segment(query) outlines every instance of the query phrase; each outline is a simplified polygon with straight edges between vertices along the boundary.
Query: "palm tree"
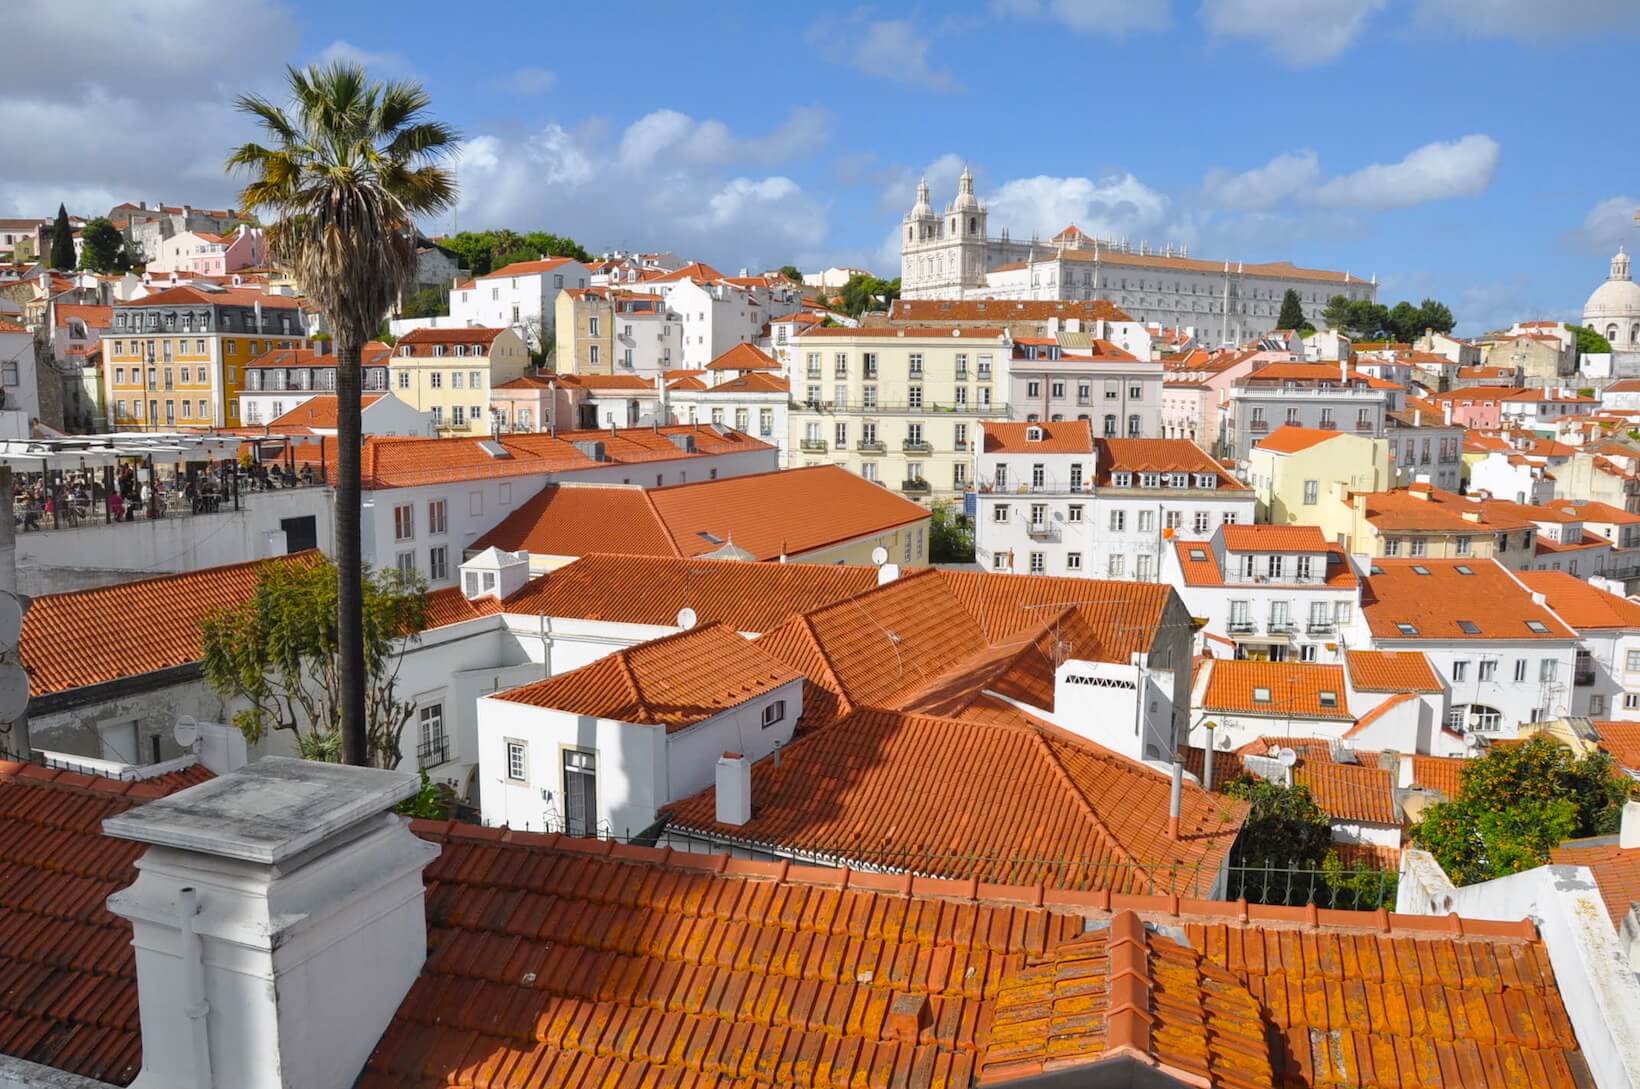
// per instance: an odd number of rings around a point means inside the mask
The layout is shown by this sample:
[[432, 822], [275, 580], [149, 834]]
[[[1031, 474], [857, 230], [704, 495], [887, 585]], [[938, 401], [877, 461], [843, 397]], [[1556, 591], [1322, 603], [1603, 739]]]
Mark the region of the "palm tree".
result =
[[413, 275], [415, 220], [447, 209], [455, 202], [455, 178], [436, 163], [455, 149], [457, 136], [450, 127], [426, 117], [429, 98], [417, 83], [371, 81], [357, 64], [336, 63], [289, 70], [290, 110], [253, 94], [237, 98], [238, 109], [257, 118], [272, 146], [249, 142], [231, 153], [227, 167], [254, 175], [240, 196], [245, 211], [268, 211], [277, 219], [267, 230], [271, 258], [289, 272], [329, 320], [337, 358], [338, 429], [334, 558], [338, 569], [338, 642], [342, 759], [355, 765], [367, 763], [360, 520], [361, 352]]

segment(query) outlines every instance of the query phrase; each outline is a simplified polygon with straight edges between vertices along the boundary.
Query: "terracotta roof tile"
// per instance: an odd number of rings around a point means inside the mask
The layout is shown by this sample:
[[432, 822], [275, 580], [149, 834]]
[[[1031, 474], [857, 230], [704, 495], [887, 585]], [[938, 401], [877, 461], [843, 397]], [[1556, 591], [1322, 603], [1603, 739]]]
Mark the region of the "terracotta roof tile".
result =
[[[311, 428], [336, 428], [338, 424], [338, 397], [334, 394], [318, 394], [270, 422], [268, 426], [274, 428], [306, 427]], [[361, 395], [361, 410], [366, 409], [387, 395], [378, 393]]]
[[[1265, 662], [1250, 660], [1216, 659], [1209, 664], [1211, 670], [1202, 706], [1208, 712], [1279, 717], [1355, 721], [1347, 706], [1344, 668], [1339, 665], [1298, 662]], [[1331, 703], [1323, 702], [1323, 696], [1331, 693]]]
[[1439, 757], [1427, 755], [1414, 755], [1410, 757], [1412, 764], [1412, 775], [1410, 785], [1422, 787], [1439, 793], [1449, 800], [1455, 799], [1458, 795], [1463, 769], [1469, 765], [1469, 759], [1460, 757]]
[[[1521, 571], [1516, 575], [1531, 590], [1545, 595], [1548, 605], [1560, 618], [1579, 631], [1605, 629], [1640, 629], [1640, 603], [1598, 588], [1575, 576], [1559, 571]], [[1597, 538], [1602, 544], [1607, 543], [1603, 538]]]
[[710, 395], [728, 397], [740, 394], [757, 393], [786, 394], [790, 392], [789, 381], [767, 372], [755, 371], [742, 374], [732, 379], [720, 382], [714, 386], [707, 386], [697, 378], [689, 376], [676, 380], [669, 388], [677, 389], [688, 388]]
[[1364, 582], [1361, 605], [1375, 639], [1486, 640], [1576, 639], [1576, 634], [1551, 611], [1533, 601], [1531, 593], [1494, 560], [1426, 559], [1397, 559], [1377, 558]]
[[1401, 821], [1394, 797], [1394, 776], [1390, 771], [1374, 766], [1304, 759], [1293, 770], [1294, 784], [1307, 787], [1318, 806], [1337, 821], [1399, 825]]
[[1322, 553], [1328, 550], [1328, 543], [1317, 527], [1308, 525], [1230, 524], [1222, 527], [1221, 532], [1225, 547], [1230, 552]]
[[490, 698], [623, 722], [663, 726], [668, 733], [678, 731], [798, 678], [799, 674], [720, 622], [692, 629], [614, 652], [576, 670], [499, 693]]
[[671, 824], [729, 840], [868, 867], [1002, 883], [1144, 892], [1204, 893], [1217, 881], [1217, 871], [1239, 830], [1245, 807], [1186, 785], [1180, 840], [1167, 838], [1165, 816], [1171, 786], [1167, 775], [1029, 718], [1007, 722], [982, 714], [983, 722], [865, 708], [808, 734], [752, 768], [752, 820], [739, 826], [717, 824], [712, 788], [669, 807]]
[[1283, 425], [1256, 444], [1257, 449], [1281, 453], [1297, 453], [1339, 436], [1344, 433], [1334, 430], [1311, 429], [1292, 425]]
[[294, 310], [300, 308], [302, 300], [293, 297], [266, 293], [249, 287], [224, 287], [219, 290], [208, 290], [187, 285], [178, 285], [165, 288], [142, 297], [114, 304], [116, 309], [136, 308], [167, 305], [222, 305], [242, 307], [260, 306], [263, 310]]
[[1610, 754], [1620, 767], [1640, 773], [1640, 722], [1601, 720], [1593, 724], [1599, 738], [1599, 747]]
[[[285, 368], [333, 368], [339, 365], [333, 352], [323, 353], [307, 348], [270, 350], [244, 364], [245, 369]], [[393, 347], [378, 341], [371, 341], [364, 345], [361, 354], [361, 363], [365, 366], [387, 366]], [[276, 392], [265, 389], [259, 392]]]
[[897, 299], [891, 304], [890, 320], [896, 322], [937, 322], [942, 324], [965, 322], [1044, 322], [1053, 318], [1089, 321], [1132, 322], [1132, 317], [1108, 300], [1069, 301], [1039, 300], [917, 300]]
[[141, 1069], [141, 1043], [136, 996], [135, 965], [129, 924], [106, 911], [106, 896], [136, 880], [135, 862], [145, 845], [102, 836], [102, 820], [142, 802], [210, 778], [199, 766], [148, 781], [114, 781], [0, 760], [0, 1052], [115, 1085], [127, 1085]]
[[25, 617], [20, 644], [20, 658], [30, 677], [30, 694], [35, 697], [198, 662], [203, 650], [198, 623], [210, 612], [247, 601], [265, 564], [309, 565], [320, 561], [319, 552], [308, 551], [277, 559], [246, 562], [83, 590], [43, 595], [34, 599]]
[[1601, 896], [1613, 925], [1621, 931], [1632, 904], [1640, 900], [1640, 848], [1621, 848], [1612, 836], [1598, 841], [1569, 841], [1550, 851], [1550, 864], [1586, 866], [1593, 872]]
[[1445, 690], [1423, 653], [1414, 651], [1391, 651], [1347, 650], [1345, 654], [1345, 662], [1353, 688], [1363, 691], [1437, 693]]
[[782, 370], [781, 365], [758, 347], [748, 342], [741, 342], [711, 360], [706, 366], [707, 370], [753, 371]]
[[1225, 492], [1246, 490], [1246, 486], [1232, 476], [1221, 464], [1189, 439], [1098, 438], [1098, 484], [1109, 485], [1112, 472], [1166, 472], [1211, 473], [1218, 479], [1217, 488]]
[[985, 421], [980, 425], [984, 435], [984, 452], [988, 454], [1059, 453], [1094, 453], [1094, 442], [1090, 422], [1086, 420], [1070, 421], [1031, 423]]
[[475, 278], [479, 280], [486, 279], [540, 274], [572, 262], [574, 258], [564, 257], [549, 257], [539, 260], [515, 262]]
[[837, 466], [816, 466], [649, 489], [615, 485], [548, 485], [471, 546], [556, 555], [582, 555], [600, 550], [664, 556], [697, 556], [709, 554], [730, 543], [761, 561], [796, 555], [928, 520], [929, 511]]

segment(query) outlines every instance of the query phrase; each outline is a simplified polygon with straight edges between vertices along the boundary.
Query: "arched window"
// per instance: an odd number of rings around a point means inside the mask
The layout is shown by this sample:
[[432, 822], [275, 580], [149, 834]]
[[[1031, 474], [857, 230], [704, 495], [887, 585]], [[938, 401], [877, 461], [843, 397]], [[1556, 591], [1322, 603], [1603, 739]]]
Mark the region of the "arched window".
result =
[[1609, 341], [1616, 340], [1618, 328], [1616, 324], [1609, 324], [1606, 330], [1606, 339]]
[[1630, 343], [1640, 342], [1640, 323], [1631, 324], [1630, 339]]
[[907, 234], [909, 240], [914, 240], [914, 228], [908, 227]]
[[969, 230], [970, 234], [977, 233], [977, 217], [970, 217], [969, 224]]

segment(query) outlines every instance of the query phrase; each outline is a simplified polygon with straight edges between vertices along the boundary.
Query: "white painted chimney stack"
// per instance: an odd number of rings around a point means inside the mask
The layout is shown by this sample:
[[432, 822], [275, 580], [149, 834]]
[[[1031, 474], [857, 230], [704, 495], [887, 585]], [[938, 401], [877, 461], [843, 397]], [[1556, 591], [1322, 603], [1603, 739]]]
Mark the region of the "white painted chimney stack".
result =
[[1625, 849], [1640, 848], [1640, 802], [1630, 800], [1625, 803], [1621, 816], [1621, 822], [1619, 836], [1619, 846]]
[[108, 909], [132, 923], [144, 1063], [132, 1089], [350, 1089], [420, 971], [427, 951], [422, 869], [438, 855], [438, 847], [415, 836], [391, 808], [419, 788], [416, 774], [281, 758], [271, 758], [106, 819], [105, 834], [150, 845], [137, 863], [137, 882], [108, 898]]
[[716, 821], [721, 824], [739, 826], [748, 823], [751, 818], [751, 762], [744, 754], [736, 752], [724, 752], [716, 764], [715, 779]]

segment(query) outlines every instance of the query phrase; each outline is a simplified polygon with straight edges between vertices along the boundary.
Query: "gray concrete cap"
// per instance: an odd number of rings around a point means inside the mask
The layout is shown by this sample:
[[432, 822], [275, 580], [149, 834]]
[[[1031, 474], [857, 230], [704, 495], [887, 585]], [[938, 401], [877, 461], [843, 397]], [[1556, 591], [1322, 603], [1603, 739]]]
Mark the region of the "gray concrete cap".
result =
[[301, 853], [352, 826], [378, 816], [417, 791], [420, 779], [413, 773], [316, 762], [283, 757], [267, 757], [241, 769], [105, 819], [104, 832], [112, 837], [272, 865]]

